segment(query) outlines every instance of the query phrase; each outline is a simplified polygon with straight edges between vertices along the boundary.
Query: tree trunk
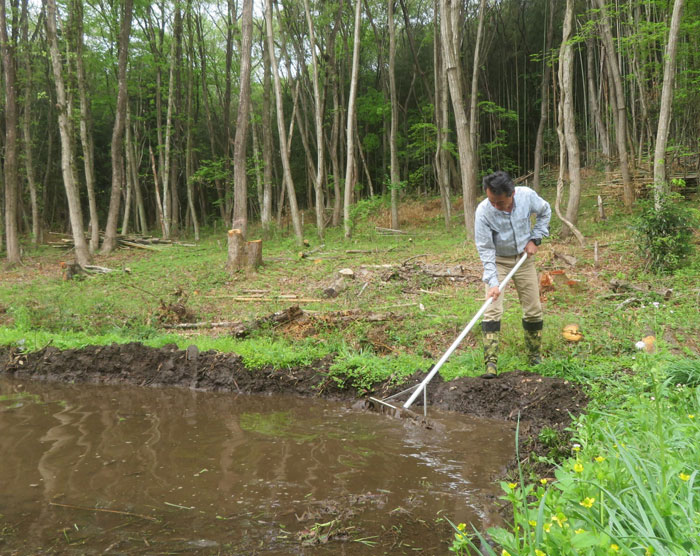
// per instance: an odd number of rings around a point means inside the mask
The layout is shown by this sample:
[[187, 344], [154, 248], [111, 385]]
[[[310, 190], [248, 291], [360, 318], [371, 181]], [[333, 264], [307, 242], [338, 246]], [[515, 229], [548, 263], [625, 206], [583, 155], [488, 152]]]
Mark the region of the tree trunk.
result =
[[[448, 91], [447, 78], [442, 51], [442, 40], [437, 16], [434, 21], [434, 34], [435, 38], [433, 43], [435, 98], [436, 143], [435, 164], [438, 185], [441, 195], [441, 199], [446, 230], [451, 227], [451, 208], [449, 171], [447, 164], [448, 153], [444, 147], [449, 135], [448, 100]], [[434, 11], [437, 15], [439, 9], [438, 0], [434, 1]]]
[[112, 185], [109, 210], [105, 230], [105, 236], [101, 250], [101, 254], [110, 254], [116, 246], [117, 225], [120, 205], [122, 184], [124, 180], [124, 174], [123, 141], [126, 117], [127, 89], [127, 67], [129, 40], [132, 16], [133, 0], [123, 0], [123, 5], [121, 17], [118, 50], [118, 89], [114, 128], [112, 133], [111, 150], [112, 176]]
[[270, 54], [268, 48], [268, 43], [263, 37], [263, 65], [264, 63], [262, 122], [263, 143], [262, 147], [263, 151], [263, 199], [261, 209], [261, 221], [262, 227], [265, 232], [269, 232], [272, 224], [273, 173], [273, 135], [271, 119], [271, 104], [270, 93], [271, 87]]
[[187, 82], [186, 112], [187, 114], [186, 127], [185, 174], [188, 208], [193, 227], [195, 241], [199, 242], [200, 236], [199, 227], [199, 223], [194, 201], [194, 185], [193, 181], [194, 167], [194, 149], [193, 128], [195, 124], [194, 103], [194, 66], [195, 62], [193, 38], [194, 35], [192, 22], [193, 16], [191, 2], [187, 3], [188, 49]]
[[139, 230], [141, 234], [146, 234], [148, 228], [147, 223], [144, 204], [139, 180], [138, 169], [139, 165], [137, 161], [135, 146], [135, 142], [131, 118], [131, 113], [127, 102], [126, 139], [127, 171], [131, 177], [134, 192], [136, 209], [135, 220], [139, 225]]
[[240, 59], [240, 83], [238, 111], [234, 144], [234, 204], [233, 227], [241, 230], [245, 239], [247, 235], [247, 178], [246, 151], [250, 112], [250, 83], [252, 40], [252, 22], [253, 0], [244, 0], [241, 24], [242, 33]]
[[25, 160], [25, 168], [30, 197], [32, 220], [32, 244], [37, 245], [40, 239], [41, 232], [36, 176], [33, 157], [33, 144], [31, 132], [32, 112], [32, 61], [31, 50], [28, 32], [28, 0], [23, 0], [22, 5], [22, 39], [25, 44], [25, 55], [24, 59], [25, 75], [25, 87], [24, 110], [22, 125]]
[[361, 0], [356, 0], [354, 22], [355, 26], [354, 31], [354, 39], [352, 68], [348, 106], [346, 130], [347, 145], [344, 198], [344, 234], [346, 238], [350, 238], [352, 233], [350, 215], [350, 207], [352, 203], [352, 195], [357, 178], [357, 171], [355, 165], [354, 150], [355, 128], [356, 123], [355, 118], [355, 104], [357, 93], [357, 85], [359, 70], [361, 14]]
[[322, 103], [319, 81], [319, 66], [316, 53], [316, 43], [314, 26], [309, 7], [309, 0], [304, 0], [304, 3], [309, 34], [313, 71], [313, 75], [312, 79], [314, 94], [314, 110], [316, 133], [317, 156], [316, 169], [316, 175], [314, 181], [317, 232], [319, 239], [323, 240], [325, 223], [324, 220], [324, 211], [325, 207], [323, 191], [323, 180], [325, 165], [324, 153], [323, 112], [324, 107]]
[[534, 164], [533, 187], [538, 193], [541, 190], [540, 177], [541, 172], [544, 131], [546, 125], [548, 112], [549, 83], [550, 79], [551, 67], [549, 54], [551, 49], [554, 25], [553, 26], [555, 2], [554, 0], [549, 0], [547, 32], [545, 51], [543, 54], [543, 61], [542, 78], [540, 86], [540, 96], [541, 100], [540, 109], [540, 117], [536, 137], [536, 141], [534, 155]]
[[387, 0], [388, 10], [389, 52], [389, 86], [390, 92], [391, 114], [390, 134], [389, 138], [390, 148], [390, 181], [391, 209], [391, 229], [399, 229], [398, 193], [401, 186], [400, 181], [400, 172], [396, 142], [397, 138], [398, 124], [398, 101], [396, 88], [395, 69], [396, 46], [394, 16], [394, 0]]
[[630, 208], [634, 202], [635, 194], [630, 174], [627, 147], [627, 130], [626, 107], [622, 78], [620, 72], [610, 24], [608, 18], [606, 0], [596, 0], [600, 13], [600, 22], [601, 36], [604, 45], [612, 82], [616, 108], [614, 121], [615, 125], [615, 135], [624, 190], [624, 202], [626, 207]]
[[75, 42], [76, 54], [75, 58], [80, 102], [80, 133], [83, 155], [83, 161], [90, 218], [89, 222], [90, 234], [89, 249], [91, 253], [95, 253], [99, 246], [99, 221], [95, 191], [94, 149], [93, 126], [89, 101], [83, 57], [83, 5], [81, 0], [72, 0], [71, 5], [76, 23], [76, 33]]
[[442, 43], [451, 100], [454, 113], [460, 163], [465, 224], [467, 236], [473, 238], [474, 228], [474, 214], [476, 207], [476, 184], [470, 181], [473, 171], [473, 164], [474, 156], [470, 131], [470, 125], [463, 103], [463, 76], [462, 67], [458, 59], [458, 52], [461, 41], [459, 34], [460, 24], [458, 15], [460, 3], [455, 0], [440, 0], [441, 11], [440, 18]]
[[679, 30], [683, 7], [683, 0], [675, 0], [672, 15], [665, 55], [664, 74], [658, 125], [657, 129], [654, 160], [654, 197], [656, 209], [660, 209], [661, 197], [667, 188], [666, 161], [666, 147], [671, 116], [671, 111], [673, 96], [673, 83], [675, 71], [675, 62]]
[[292, 220], [296, 238], [298, 244], [301, 245], [303, 238], [303, 232], [291, 171], [284, 126], [284, 114], [282, 94], [280, 79], [276, 57], [274, 53], [274, 38], [272, 20], [272, 8], [271, 4], [272, 0], [265, 0], [265, 17], [267, 28], [267, 36], [271, 67], [274, 83], [277, 111], [277, 123], [281, 149], [284, 180], [289, 200], [290, 214]]
[[73, 142], [69, 115], [70, 109], [67, 101], [57, 38], [56, 20], [57, 20], [55, 0], [45, 0], [46, 18], [46, 28], [57, 96], [56, 103], [61, 141], [61, 166], [67, 198], [76, 259], [81, 266], [89, 264], [90, 258], [84, 234], [83, 219], [73, 161]]
[[[594, 42], [591, 38], [586, 41], [587, 51], [587, 78], [589, 102], [591, 117], [591, 124], [595, 131], [595, 136], [600, 145], [601, 152], [607, 166], [610, 162], [610, 143], [607, 128], [601, 114], [599, 99], [599, 88], [595, 82], [594, 49]], [[602, 76], [600, 76], [600, 81], [602, 85]]]
[[[5, 145], [4, 160], [5, 216], [6, 252], [7, 262], [11, 265], [19, 264], [21, 260], [17, 217], [19, 184], [17, 152], [18, 136], [18, 108], [16, 94], [16, 38], [11, 42], [8, 36], [6, 10], [6, 4], [3, 0], [0, 4], [0, 48], [2, 55], [5, 83]], [[17, 6], [12, 2], [13, 13], [17, 15]], [[16, 15], [13, 18], [13, 24], [17, 24]]]
[[[555, 207], [556, 213], [572, 233], [578, 238], [580, 243], [584, 244], [583, 237], [576, 227], [575, 219], [577, 215], [578, 203], [580, 195], [580, 168], [578, 142], [575, 135], [573, 105], [573, 78], [572, 74], [573, 62], [573, 49], [569, 40], [572, 32], [573, 22], [573, 0], [567, 0], [563, 26], [563, 33], [559, 56], [558, 78], [560, 91], [557, 132], [559, 138], [560, 154], [560, 164]], [[565, 160], [568, 160], [569, 177], [570, 181], [569, 203], [566, 217], [563, 216], [560, 207], [563, 189], [563, 180]], [[572, 198], [575, 202], [575, 212], [572, 208]], [[569, 210], [572, 210], [574, 219], [571, 218]], [[566, 236], [565, 227], [562, 231], [562, 235]]]

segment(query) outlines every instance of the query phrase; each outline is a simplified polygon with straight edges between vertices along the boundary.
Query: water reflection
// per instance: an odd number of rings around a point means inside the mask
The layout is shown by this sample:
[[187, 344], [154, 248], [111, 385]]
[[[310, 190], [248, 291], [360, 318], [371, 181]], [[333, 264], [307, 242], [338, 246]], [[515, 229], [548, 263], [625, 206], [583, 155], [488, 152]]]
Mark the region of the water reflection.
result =
[[495, 494], [492, 477], [511, 455], [513, 431], [499, 423], [449, 415], [439, 418], [444, 424], [438, 431], [419, 428], [412, 423], [323, 401], [289, 397], [265, 397], [166, 389], [85, 385], [20, 384], [0, 378], [0, 552], [150, 553], [167, 552], [246, 554], [372, 554], [399, 545], [409, 552], [443, 553], [450, 533], [439, 516], [480, 525], [489, 518], [487, 496]]

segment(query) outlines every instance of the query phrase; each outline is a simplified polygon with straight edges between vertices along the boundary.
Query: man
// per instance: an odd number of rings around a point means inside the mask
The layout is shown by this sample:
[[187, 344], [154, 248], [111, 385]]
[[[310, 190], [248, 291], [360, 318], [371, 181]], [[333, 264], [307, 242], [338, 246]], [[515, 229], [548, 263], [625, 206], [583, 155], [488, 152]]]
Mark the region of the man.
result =
[[[551, 213], [550, 205], [533, 190], [527, 187], [516, 187], [508, 174], [502, 170], [483, 178], [483, 185], [487, 198], [478, 205], [475, 215], [475, 243], [484, 268], [483, 280], [486, 284], [486, 299], [492, 297], [493, 301], [484, 313], [482, 324], [484, 347], [485, 378], [495, 378], [497, 374], [498, 349], [503, 303], [498, 280], [504, 278], [525, 252], [529, 256], [512, 278], [523, 310], [522, 323], [530, 365], [538, 365], [541, 361], [540, 355], [543, 314], [539, 294], [538, 278], [534, 258], [543, 237], [547, 237]], [[531, 223], [533, 213], [535, 217], [534, 228]]]

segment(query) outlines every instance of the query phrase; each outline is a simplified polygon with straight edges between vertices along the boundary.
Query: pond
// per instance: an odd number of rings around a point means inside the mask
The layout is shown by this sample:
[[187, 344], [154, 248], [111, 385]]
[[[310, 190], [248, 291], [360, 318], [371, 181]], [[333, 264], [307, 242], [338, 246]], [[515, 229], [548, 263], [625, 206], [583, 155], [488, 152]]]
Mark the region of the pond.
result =
[[290, 396], [262, 396], [201, 392], [178, 388], [141, 388], [133, 386], [76, 385], [0, 379], [0, 553], [121, 554], [445, 554], [452, 535], [448, 521], [472, 523], [479, 528], [499, 523], [494, 504], [500, 491], [493, 481], [514, 453], [513, 423], [472, 418], [461, 414], [429, 411], [436, 428], [427, 429], [411, 421], [353, 408], [347, 403]]

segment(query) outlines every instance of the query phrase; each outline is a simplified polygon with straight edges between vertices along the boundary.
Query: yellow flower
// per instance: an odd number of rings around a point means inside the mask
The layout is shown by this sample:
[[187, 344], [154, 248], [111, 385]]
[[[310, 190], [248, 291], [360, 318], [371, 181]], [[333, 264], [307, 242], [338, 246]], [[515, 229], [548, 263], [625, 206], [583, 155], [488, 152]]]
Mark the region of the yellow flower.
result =
[[548, 479], [546, 478], [542, 478], [541, 477], [540, 482], [542, 485], [546, 485], [548, 483]]
[[575, 452], [579, 452], [581, 448], [582, 447], [578, 444], [574, 444], [572, 448], [573, 451]]
[[456, 534], [456, 539], [459, 541], [463, 541], [465, 537], [464, 536], [463, 534]]
[[551, 528], [551, 524], [549, 523], [545, 523], [543, 526], [543, 530], [547, 533], [549, 533]]
[[547, 556], [546, 553], [541, 550], [537, 549], [535, 549], [535, 555], [538, 556]]
[[457, 527], [458, 530], [463, 532], [464, 531], [466, 530], [466, 524], [464, 523], [459, 523]]
[[577, 473], [581, 473], [583, 470], [584, 469], [582, 464], [578, 462], [574, 465], [573, 470]]
[[501, 556], [511, 556], [509, 552], [507, 550], [503, 549], [501, 553]]
[[581, 505], [587, 508], [591, 508], [595, 502], [595, 498], [587, 497], [582, 501], [578, 503]]
[[611, 544], [610, 546], [610, 550], [613, 552], [618, 552], [619, 550], [619, 546], [615, 544]]
[[576, 530], [575, 531], [576, 534], [580, 534], [585, 533], [585, 530], [580, 528]]
[[508, 483], [508, 487], [512, 490], [513, 490], [518, 486], [517, 483]]
[[599, 463], [605, 461], [605, 457], [599, 456], [598, 455], [595, 459], [595, 461]]
[[693, 414], [688, 414], [688, 418], [692, 420], [693, 419], [695, 418], [695, 415]]
[[680, 473], [679, 476], [680, 479], [684, 481], [688, 481], [690, 479], [690, 475], [684, 473]]
[[529, 522], [528, 522], [530, 526], [535, 527], [537, 526], [537, 522], [533, 520], [529, 520]]

